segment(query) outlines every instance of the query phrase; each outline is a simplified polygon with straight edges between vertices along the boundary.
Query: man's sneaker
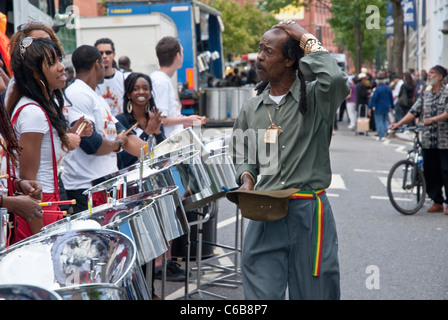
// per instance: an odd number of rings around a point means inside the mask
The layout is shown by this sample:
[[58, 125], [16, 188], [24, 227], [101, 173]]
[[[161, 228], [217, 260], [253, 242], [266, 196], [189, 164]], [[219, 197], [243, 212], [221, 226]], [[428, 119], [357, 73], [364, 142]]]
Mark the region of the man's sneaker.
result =
[[[171, 260], [167, 260], [166, 269], [166, 280], [169, 281], [175, 282], [179, 281], [185, 281], [185, 270], [184, 270], [180, 268], [180, 264]], [[154, 278], [160, 280], [162, 279], [162, 266], [159, 266], [155, 268], [154, 273], [155, 273]]]

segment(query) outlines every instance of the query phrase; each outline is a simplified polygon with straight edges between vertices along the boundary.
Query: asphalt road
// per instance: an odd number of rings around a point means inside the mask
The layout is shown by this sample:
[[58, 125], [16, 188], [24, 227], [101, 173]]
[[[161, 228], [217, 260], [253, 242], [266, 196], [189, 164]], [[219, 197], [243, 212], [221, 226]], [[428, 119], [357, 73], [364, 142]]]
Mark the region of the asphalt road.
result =
[[[432, 214], [426, 212], [426, 208], [431, 204], [428, 200], [422, 210], [414, 215], [406, 216], [399, 213], [393, 208], [388, 199], [385, 184], [388, 171], [395, 162], [405, 157], [405, 152], [411, 143], [402, 136], [392, 138], [382, 142], [376, 140], [375, 133], [371, 132], [367, 135], [358, 135], [347, 129], [347, 122], [340, 122], [331, 144], [331, 156], [333, 175], [332, 186], [326, 190], [331, 201], [338, 231], [339, 255], [341, 279], [341, 300], [443, 300], [448, 298], [448, 270], [445, 265], [448, 260], [448, 217], [442, 213]], [[213, 264], [231, 268], [223, 273], [221, 268], [211, 267], [202, 263], [199, 272], [192, 268], [191, 281], [188, 287], [189, 299], [196, 300], [205, 299], [210, 300], [219, 299], [244, 300], [239, 272], [239, 254], [220, 246], [234, 246], [236, 234], [241, 241], [241, 228], [247, 226], [247, 220], [243, 220], [243, 225], [235, 225], [236, 207], [226, 199], [218, 199], [218, 212], [215, 218], [216, 230], [216, 243], [220, 244], [211, 251], [216, 255], [227, 253], [231, 255], [212, 260]], [[185, 283], [166, 282], [165, 300], [185, 299]], [[161, 281], [155, 280], [156, 294], [161, 295]], [[227, 281], [216, 281], [206, 285], [209, 280], [224, 276]], [[197, 274], [200, 274], [199, 291], [197, 289]], [[196, 261], [190, 261], [190, 267], [196, 268]], [[180, 258], [179, 262], [183, 267], [186, 262]], [[237, 256], [236, 269], [233, 261]]]

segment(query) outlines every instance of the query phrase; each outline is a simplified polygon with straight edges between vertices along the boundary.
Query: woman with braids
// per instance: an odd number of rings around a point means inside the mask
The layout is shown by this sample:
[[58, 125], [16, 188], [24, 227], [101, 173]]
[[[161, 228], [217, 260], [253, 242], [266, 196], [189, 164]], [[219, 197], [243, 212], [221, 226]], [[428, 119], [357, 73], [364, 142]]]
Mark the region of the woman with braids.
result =
[[[42, 185], [42, 202], [59, 201], [58, 167], [64, 155], [69, 151], [79, 146], [80, 137], [72, 133], [68, 133], [69, 128], [62, 112], [64, 101], [62, 91], [66, 82], [65, 68], [62, 62], [62, 53], [59, 46], [51, 40], [44, 38], [25, 38], [12, 49], [11, 60], [11, 67], [14, 74], [15, 81], [7, 102], [7, 109], [18, 138], [20, 149], [16, 171], [21, 179], [36, 180]], [[42, 219], [34, 219], [28, 222], [16, 216], [17, 227], [15, 234], [15, 241], [19, 241], [40, 231], [43, 226], [62, 218], [62, 214], [55, 214], [54, 211], [61, 211], [57, 205], [45, 207]], [[84, 119], [79, 119], [71, 129], [74, 133]]]
[[[239, 204], [243, 215], [251, 214], [260, 216], [251, 219], [246, 232], [242, 257], [243, 288], [246, 299], [284, 299], [287, 287], [290, 299], [339, 299], [340, 295], [338, 258], [337, 253], [337, 235], [331, 207], [325, 192], [331, 181], [329, 149], [336, 110], [349, 93], [347, 77], [340, 69], [337, 63], [317, 39], [292, 21], [283, 21], [266, 32], [260, 42], [256, 65], [261, 82], [258, 86], [258, 95], [246, 102], [235, 122], [230, 144], [240, 189], [228, 194], [228, 198]], [[281, 200], [284, 210], [272, 210]], [[251, 205], [252, 210], [245, 209], [247, 204]], [[316, 79], [308, 83], [304, 79]], [[236, 200], [229, 195], [237, 195]], [[280, 199], [273, 198], [276, 194]]]
[[[148, 75], [141, 73], [130, 73], [124, 83], [123, 112], [116, 117], [119, 122], [128, 130], [138, 122], [138, 126], [133, 130], [143, 142], [152, 139], [150, 145], [158, 144], [165, 139], [163, 131], [161, 116], [161, 112], [157, 111], [152, 93], [152, 82]], [[138, 158], [123, 150], [123, 151], [117, 154], [118, 169], [121, 169], [129, 166], [137, 162]]]

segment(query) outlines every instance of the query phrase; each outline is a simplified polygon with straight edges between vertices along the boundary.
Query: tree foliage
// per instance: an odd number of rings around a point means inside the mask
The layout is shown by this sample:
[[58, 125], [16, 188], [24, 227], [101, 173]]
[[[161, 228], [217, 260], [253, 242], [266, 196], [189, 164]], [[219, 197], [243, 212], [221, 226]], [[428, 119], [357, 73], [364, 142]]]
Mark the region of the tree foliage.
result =
[[[379, 56], [384, 60], [384, 55], [378, 55], [379, 49], [385, 52], [385, 18], [387, 14], [387, 5], [390, 0], [356, 0], [352, 1], [344, 0], [264, 0], [260, 2], [260, 6], [265, 9], [277, 12], [282, 8], [288, 5], [305, 6], [310, 6], [313, 2], [317, 2], [321, 5], [327, 6], [332, 14], [332, 18], [328, 20], [335, 37], [334, 41], [338, 46], [346, 49], [355, 62], [357, 59], [357, 53], [358, 37], [357, 30], [360, 30], [359, 35], [359, 42], [361, 43], [360, 52], [361, 63], [372, 62]], [[372, 15], [372, 12], [366, 12], [367, 6], [374, 6], [379, 9], [379, 28], [368, 29], [366, 24]]]
[[256, 5], [248, 3], [242, 5], [232, 0], [213, 0], [206, 3], [221, 12], [221, 16], [225, 27], [223, 34], [224, 55], [232, 54], [237, 55], [258, 51], [258, 45], [263, 33], [278, 22], [271, 13], [264, 12], [258, 9]]
[[[311, 4], [312, 0], [260, 0], [259, 3], [260, 8], [265, 11], [270, 12], [278, 13], [279, 11], [289, 5], [291, 5], [295, 7], [307, 6]], [[325, 0], [323, 1], [327, 1], [329, 0]]]
[[[360, 63], [373, 62], [377, 55], [378, 48], [383, 48], [385, 51], [385, 45], [386, 41], [385, 34], [385, 18], [387, 14], [387, 6], [388, 0], [358, 0], [354, 1], [338, 0], [331, 0], [332, 5], [330, 10], [332, 14], [332, 18], [328, 20], [335, 35], [335, 43], [347, 49], [351, 55], [352, 59], [356, 61], [357, 55], [358, 38], [357, 32], [359, 29], [359, 42], [361, 45], [360, 49], [362, 54]], [[373, 11], [367, 10], [370, 5], [379, 11]], [[374, 19], [378, 19], [377, 26], [373, 26]]]

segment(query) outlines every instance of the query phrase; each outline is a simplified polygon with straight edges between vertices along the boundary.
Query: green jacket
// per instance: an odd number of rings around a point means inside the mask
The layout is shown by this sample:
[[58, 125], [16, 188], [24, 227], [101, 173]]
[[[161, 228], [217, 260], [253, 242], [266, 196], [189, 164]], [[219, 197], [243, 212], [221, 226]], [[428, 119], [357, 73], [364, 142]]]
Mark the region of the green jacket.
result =
[[[304, 115], [299, 112], [300, 90], [300, 81], [298, 77], [277, 106], [269, 96], [270, 84], [262, 94], [248, 100], [244, 105], [238, 117], [235, 121], [230, 146], [234, 164], [237, 171], [236, 178], [239, 184], [241, 174], [245, 171], [249, 171], [254, 177], [258, 177], [257, 190], [275, 190], [291, 188], [298, 188], [302, 190], [314, 190], [327, 188], [331, 182], [331, 171], [329, 149], [332, 136], [335, 114], [338, 108], [350, 92], [346, 74], [342, 72], [336, 61], [328, 52], [315, 52], [301, 59], [300, 67], [306, 78], [317, 79], [311, 82], [307, 82], [307, 111]], [[275, 144], [266, 144], [263, 136], [270, 123], [268, 109], [274, 123], [283, 130]]]

